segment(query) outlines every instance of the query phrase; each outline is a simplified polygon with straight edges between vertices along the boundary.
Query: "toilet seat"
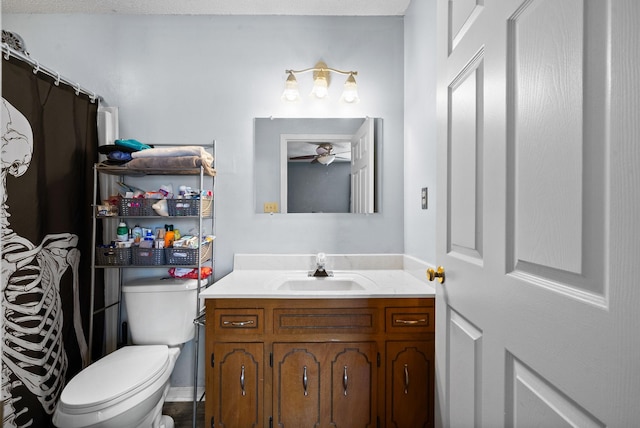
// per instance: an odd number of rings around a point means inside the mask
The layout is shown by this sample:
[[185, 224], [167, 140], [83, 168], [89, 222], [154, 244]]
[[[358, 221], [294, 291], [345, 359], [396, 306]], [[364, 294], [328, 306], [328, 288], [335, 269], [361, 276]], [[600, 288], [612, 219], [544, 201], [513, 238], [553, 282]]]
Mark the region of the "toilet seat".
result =
[[58, 406], [63, 411], [68, 414], [83, 414], [97, 411], [112, 407], [145, 389], [164, 375], [170, 364], [168, 345], [146, 345], [144, 346], [130, 346], [124, 347], [106, 356], [92, 364], [76, 375], [67, 385], [62, 392]]

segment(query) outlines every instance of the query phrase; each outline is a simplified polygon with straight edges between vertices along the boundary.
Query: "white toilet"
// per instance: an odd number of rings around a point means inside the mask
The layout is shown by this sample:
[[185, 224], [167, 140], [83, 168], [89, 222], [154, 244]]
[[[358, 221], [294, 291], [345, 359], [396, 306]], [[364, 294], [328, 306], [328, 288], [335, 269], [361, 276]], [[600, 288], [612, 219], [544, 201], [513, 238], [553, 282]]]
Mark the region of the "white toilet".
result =
[[141, 279], [122, 286], [123, 299], [126, 307], [133, 346], [126, 346], [104, 357], [87, 367], [70, 380], [62, 392], [53, 417], [54, 425], [61, 428], [78, 428], [82, 427], [103, 428], [174, 428], [173, 419], [160, 413], [168, 391], [170, 377], [182, 345], [194, 338], [195, 328], [193, 321], [197, 314], [197, 280], [169, 279]]

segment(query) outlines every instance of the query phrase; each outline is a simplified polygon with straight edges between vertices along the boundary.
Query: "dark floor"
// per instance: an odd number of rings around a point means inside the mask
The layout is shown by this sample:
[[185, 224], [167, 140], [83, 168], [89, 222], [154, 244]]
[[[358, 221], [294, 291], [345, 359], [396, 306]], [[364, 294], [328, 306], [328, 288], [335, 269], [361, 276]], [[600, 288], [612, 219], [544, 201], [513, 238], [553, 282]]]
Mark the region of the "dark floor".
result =
[[[189, 401], [185, 401], [183, 402], [165, 402], [163, 408], [162, 414], [171, 416], [174, 420], [175, 428], [193, 428], [193, 402]], [[204, 428], [204, 401], [198, 402], [196, 413], [196, 428]]]

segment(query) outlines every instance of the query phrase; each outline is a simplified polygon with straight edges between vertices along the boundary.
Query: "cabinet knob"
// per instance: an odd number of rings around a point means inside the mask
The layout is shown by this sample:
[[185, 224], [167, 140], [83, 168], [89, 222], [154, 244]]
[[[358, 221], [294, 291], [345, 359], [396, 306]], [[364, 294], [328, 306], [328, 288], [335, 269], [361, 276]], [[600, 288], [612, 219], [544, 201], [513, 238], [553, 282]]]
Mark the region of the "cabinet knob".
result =
[[426, 274], [429, 281], [433, 281], [437, 278], [439, 283], [443, 284], [445, 281], [445, 271], [443, 266], [438, 266], [436, 270], [432, 268], [427, 269]]

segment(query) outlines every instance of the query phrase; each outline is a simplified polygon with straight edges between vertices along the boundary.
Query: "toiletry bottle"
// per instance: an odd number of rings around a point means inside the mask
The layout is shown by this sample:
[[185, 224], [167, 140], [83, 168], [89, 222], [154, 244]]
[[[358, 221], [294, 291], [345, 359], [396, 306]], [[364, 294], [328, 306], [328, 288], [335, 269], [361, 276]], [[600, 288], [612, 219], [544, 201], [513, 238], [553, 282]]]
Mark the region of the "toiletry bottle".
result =
[[165, 233], [164, 240], [165, 244], [165, 248], [169, 248], [172, 246], [174, 239], [175, 233], [174, 235], [173, 225], [165, 225], [166, 232]]
[[117, 233], [117, 241], [121, 241], [123, 242], [128, 240], [128, 229], [126, 223], [122, 222], [120, 222], [117, 228], [116, 235]]
[[181, 236], [179, 229], [174, 229], [174, 241], [177, 240], [178, 240], [182, 237]]
[[142, 229], [137, 223], [133, 229], [133, 237], [134, 243], [139, 243], [142, 239], [143, 238], [142, 233]]

